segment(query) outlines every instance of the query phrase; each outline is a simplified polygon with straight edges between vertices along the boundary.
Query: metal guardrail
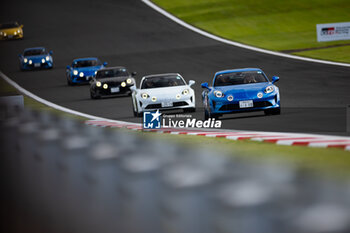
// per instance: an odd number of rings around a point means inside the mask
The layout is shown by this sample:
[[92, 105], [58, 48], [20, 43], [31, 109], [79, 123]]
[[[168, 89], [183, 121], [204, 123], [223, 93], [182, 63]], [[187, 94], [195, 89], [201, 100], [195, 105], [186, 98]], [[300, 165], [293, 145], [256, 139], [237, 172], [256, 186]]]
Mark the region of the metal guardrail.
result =
[[1, 108], [1, 162], [3, 221], [3, 232], [14, 233], [30, 232], [43, 233], [169, 233], [227, 233], [296, 232], [303, 233], [350, 232], [350, 182], [317, 177], [288, 164], [271, 161], [257, 163], [240, 159], [238, 156], [216, 155], [215, 151], [209, 151], [199, 148], [185, 148], [169, 142], [157, 141], [130, 132], [87, 126], [78, 121], [53, 115], [47, 112], [36, 112], [29, 109], [7, 111], [9, 108]]

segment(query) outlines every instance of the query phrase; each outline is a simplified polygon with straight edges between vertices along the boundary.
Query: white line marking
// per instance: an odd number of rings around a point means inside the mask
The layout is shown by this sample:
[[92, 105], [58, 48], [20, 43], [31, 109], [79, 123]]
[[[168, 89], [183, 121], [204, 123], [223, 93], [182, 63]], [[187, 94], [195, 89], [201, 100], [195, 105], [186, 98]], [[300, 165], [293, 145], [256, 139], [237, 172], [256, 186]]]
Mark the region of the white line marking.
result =
[[272, 51], [251, 46], [228, 40], [214, 35], [199, 29], [191, 25], [186, 23], [178, 18], [174, 16], [148, 0], [143, 0], [141, 1], [158, 12], [175, 22], [186, 28], [204, 36], [220, 42], [238, 47], [263, 53], [277, 56], [284, 57], [292, 59], [305, 61], [324, 64], [331, 65], [335, 65], [339, 66], [350, 67], [350, 64], [342, 63], [338, 62], [334, 62], [322, 60], [303, 57]]

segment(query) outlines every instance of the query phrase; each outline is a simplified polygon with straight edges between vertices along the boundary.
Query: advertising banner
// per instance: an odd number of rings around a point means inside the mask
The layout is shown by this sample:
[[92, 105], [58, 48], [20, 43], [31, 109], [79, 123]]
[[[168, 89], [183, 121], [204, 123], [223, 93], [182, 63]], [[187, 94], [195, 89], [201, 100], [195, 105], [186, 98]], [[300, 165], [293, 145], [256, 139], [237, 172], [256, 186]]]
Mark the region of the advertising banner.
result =
[[345, 40], [350, 40], [350, 22], [344, 22], [340, 23], [319, 24], [316, 25], [317, 33], [317, 41], [320, 42], [328, 41]]

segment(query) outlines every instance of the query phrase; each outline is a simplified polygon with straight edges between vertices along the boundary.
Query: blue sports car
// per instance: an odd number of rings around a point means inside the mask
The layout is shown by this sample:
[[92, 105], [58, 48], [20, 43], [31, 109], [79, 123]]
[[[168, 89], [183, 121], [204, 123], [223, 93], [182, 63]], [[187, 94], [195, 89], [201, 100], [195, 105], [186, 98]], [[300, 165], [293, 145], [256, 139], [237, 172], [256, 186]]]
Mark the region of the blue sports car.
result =
[[69, 85], [73, 85], [79, 83], [89, 83], [89, 82], [96, 74], [98, 70], [103, 68], [107, 66], [107, 62], [101, 63], [101, 62], [98, 58], [92, 57], [90, 58], [81, 58], [73, 60], [71, 66], [67, 66], [66, 72], [67, 84]]
[[28, 48], [24, 50], [23, 54], [19, 54], [19, 61], [20, 69], [23, 70], [30, 70], [44, 68], [53, 68], [53, 64], [52, 51], [47, 52], [45, 48], [43, 47], [37, 47], [33, 48]]
[[275, 115], [280, 114], [280, 99], [279, 88], [273, 84], [278, 81], [279, 77], [273, 76], [271, 83], [269, 80], [261, 69], [253, 68], [246, 68], [244, 69], [237, 69], [220, 71], [215, 74], [212, 87], [209, 87], [208, 83], [202, 83], [201, 86], [206, 89], [202, 93], [202, 97], [205, 110], [205, 119], [216, 118], [216, 119], [224, 114], [240, 112], [255, 111], [263, 110], [266, 115]]

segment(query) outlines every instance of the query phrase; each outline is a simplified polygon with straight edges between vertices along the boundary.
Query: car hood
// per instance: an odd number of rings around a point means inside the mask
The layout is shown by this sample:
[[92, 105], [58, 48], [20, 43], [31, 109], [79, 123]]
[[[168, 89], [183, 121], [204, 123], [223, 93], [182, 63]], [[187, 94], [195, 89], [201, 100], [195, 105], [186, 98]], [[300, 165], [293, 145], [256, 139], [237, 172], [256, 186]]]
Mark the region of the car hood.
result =
[[117, 77], [103, 78], [97, 79], [97, 81], [104, 82], [104, 83], [107, 82], [107, 83], [110, 82], [120, 82], [125, 81], [127, 78], [131, 78], [128, 76], [120, 76], [122, 77]]
[[15, 28], [10, 28], [4, 29], [0, 29], [1, 32], [5, 32], [7, 34], [13, 34], [18, 30], [21, 28], [19, 27]]
[[259, 92], [263, 92], [267, 86], [272, 85], [272, 84], [268, 82], [263, 82], [265, 83], [255, 83], [247, 84], [235, 85], [219, 87], [215, 87], [214, 91], [215, 90], [219, 90], [223, 92], [225, 96], [226, 95], [231, 94], [235, 96], [235, 97], [242, 98], [250, 97], [252, 95], [257, 96], [255, 95]]
[[79, 72], [85, 72], [83, 73], [88, 72], [86, 73], [90, 72], [93, 72], [98, 70], [104, 67], [102, 66], [92, 66], [88, 67], [85, 67], [73, 68], [73, 70], [77, 70]]
[[153, 95], [157, 96], [162, 95], [167, 95], [174, 96], [177, 94], [181, 94], [183, 90], [188, 89], [190, 88], [186, 85], [184, 85], [182, 86], [169, 87], [159, 88], [141, 89], [140, 90], [141, 93], [146, 93], [153, 96]]

